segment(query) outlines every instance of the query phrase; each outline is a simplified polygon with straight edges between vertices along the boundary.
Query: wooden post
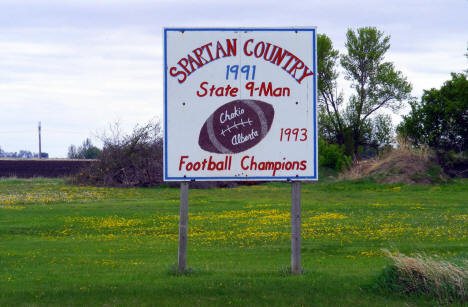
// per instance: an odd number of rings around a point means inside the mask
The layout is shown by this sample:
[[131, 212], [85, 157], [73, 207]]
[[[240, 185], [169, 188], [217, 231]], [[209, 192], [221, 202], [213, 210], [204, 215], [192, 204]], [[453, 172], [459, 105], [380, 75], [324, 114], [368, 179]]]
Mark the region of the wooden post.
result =
[[181, 182], [180, 191], [180, 212], [179, 231], [179, 235], [178, 258], [178, 271], [182, 272], [186, 270], [186, 262], [187, 240], [187, 236], [188, 214], [188, 199], [189, 181], [184, 181], [186, 182]]
[[297, 181], [292, 181], [292, 190], [291, 213], [291, 270], [292, 274], [296, 275], [300, 275], [302, 270], [301, 263], [301, 183]]

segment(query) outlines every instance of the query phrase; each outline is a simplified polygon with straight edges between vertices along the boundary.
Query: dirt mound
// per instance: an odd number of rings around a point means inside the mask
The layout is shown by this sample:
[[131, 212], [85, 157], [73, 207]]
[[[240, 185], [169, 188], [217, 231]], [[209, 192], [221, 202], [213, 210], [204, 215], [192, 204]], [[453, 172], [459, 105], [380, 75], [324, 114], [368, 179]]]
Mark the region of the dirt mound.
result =
[[433, 154], [426, 150], [412, 150], [399, 148], [395, 149], [380, 157], [356, 162], [352, 167], [341, 176], [341, 179], [349, 180], [353, 180], [370, 178], [378, 183], [393, 184], [397, 183], [414, 184], [433, 184], [447, 182], [449, 179], [437, 163], [437, 157]]

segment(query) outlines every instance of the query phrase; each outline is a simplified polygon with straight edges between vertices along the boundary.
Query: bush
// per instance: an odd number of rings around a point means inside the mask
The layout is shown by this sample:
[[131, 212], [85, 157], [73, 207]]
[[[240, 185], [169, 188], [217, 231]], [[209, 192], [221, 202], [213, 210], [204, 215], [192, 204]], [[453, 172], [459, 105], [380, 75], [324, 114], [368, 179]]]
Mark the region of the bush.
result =
[[106, 186], [130, 187], [141, 186], [147, 187], [160, 185], [163, 181], [163, 140], [159, 123], [150, 123], [141, 127], [139, 126], [135, 127], [132, 133], [128, 135], [121, 136], [119, 130], [118, 124], [116, 124], [110, 136], [103, 135], [102, 140], [104, 144], [101, 153], [98, 158], [98, 162], [83, 170], [72, 179], [73, 183]]
[[468, 151], [462, 152], [463, 153], [458, 153], [452, 150], [450, 151], [445, 151], [439, 150], [437, 152], [438, 162], [442, 167], [447, 174], [452, 177], [457, 177], [468, 178]]
[[320, 139], [319, 140], [319, 165], [331, 168], [339, 171], [343, 171], [350, 166], [352, 161], [351, 157], [346, 155], [344, 147], [336, 144], [330, 144]]

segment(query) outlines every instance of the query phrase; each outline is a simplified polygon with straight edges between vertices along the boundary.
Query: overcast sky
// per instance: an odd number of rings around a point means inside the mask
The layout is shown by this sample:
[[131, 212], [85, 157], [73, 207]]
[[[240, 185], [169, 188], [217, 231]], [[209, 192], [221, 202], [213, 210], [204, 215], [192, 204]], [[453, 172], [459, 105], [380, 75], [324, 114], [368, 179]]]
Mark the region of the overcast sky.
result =
[[460, 72], [468, 67], [466, 56], [468, 39], [468, 0], [382, 1], [368, 0], [356, 1], [281, 1], [269, 0], [203, 1], [164, 0], [158, 1], [132, 0], [67, 0], [0, 0], [0, 148], [9, 152], [23, 149], [38, 152], [37, 123], [42, 122], [43, 141], [42, 149], [53, 157], [65, 157], [70, 144], [80, 145], [84, 139], [101, 133], [112, 123], [119, 121], [125, 131], [136, 125], [162, 117], [163, 103], [162, 28], [179, 26], [188, 27], [212, 26], [221, 27], [260, 27], [317, 26], [318, 33], [325, 33], [331, 38], [336, 48], [343, 52], [346, 29], [364, 26], [374, 26], [391, 36], [391, 48], [386, 58], [405, 74], [414, 87], [413, 95], [420, 97], [423, 89], [438, 87], [450, 77], [450, 72]]

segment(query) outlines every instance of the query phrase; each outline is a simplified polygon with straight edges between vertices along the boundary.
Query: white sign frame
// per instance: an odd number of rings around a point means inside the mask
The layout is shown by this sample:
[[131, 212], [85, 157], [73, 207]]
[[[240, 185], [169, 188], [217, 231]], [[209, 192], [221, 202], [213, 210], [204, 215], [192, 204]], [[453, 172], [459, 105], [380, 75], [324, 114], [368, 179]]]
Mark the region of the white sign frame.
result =
[[[164, 65], [163, 69], [164, 79], [164, 156], [164, 164], [163, 168], [164, 172], [163, 181], [314, 181], [318, 180], [318, 139], [317, 106], [317, 39], [316, 27], [269, 28], [241, 28], [164, 28]], [[310, 70], [312, 74], [309, 88], [312, 88], [312, 95], [307, 94], [306, 104], [307, 112], [311, 112], [313, 119], [311, 123], [307, 122], [308, 137], [313, 139], [307, 146], [313, 150], [309, 152], [304, 153], [304, 157], [308, 155], [307, 162], [311, 162], [307, 171], [299, 174], [298, 169], [289, 171], [283, 164], [283, 169], [279, 170], [280, 175], [275, 176], [275, 170], [271, 176], [264, 175], [266, 170], [259, 170], [255, 172], [250, 170], [245, 173], [231, 170], [223, 172], [219, 172], [215, 175], [211, 176], [206, 174], [188, 173], [186, 169], [181, 171], [182, 163], [189, 163], [189, 159], [177, 158], [171, 158], [173, 165], [175, 160], [179, 166], [179, 171], [174, 171], [174, 166], [169, 167], [169, 157], [179, 156], [180, 153], [175, 154], [170, 144], [175, 144], [182, 141], [169, 138], [168, 121], [172, 121], [177, 119], [177, 115], [170, 114], [168, 118], [169, 103], [173, 103], [172, 98], [174, 91], [168, 92], [172, 85], [168, 86], [168, 82], [175, 82], [176, 78], [173, 74], [175, 70], [170, 74], [170, 69], [174, 66], [174, 62], [168, 63], [168, 39], [174, 32], [185, 33], [193, 33], [197, 32], [205, 34], [211, 32], [214, 34], [233, 32], [231, 33], [246, 33], [257, 32], [262, 34], [271, 32], [273, 38], [275, 33], [282, 33], [283, 37], [286, 33], [311, 35], [310, 39], [312, 43], [312, 59], [308, 58], [298, 57], [296, 58], [304, 60], [305, 66], [303, 76], [307, 73], [307, 67], [310, 66]], [[224, 159], [232, 166], [232, 158], [236, 154], [214, 154], [206, 153], [207, 157], [217, 156], [216, 163]], [[255, 146], [248, 150], [249, 156], [255, 157], [256, 151]], [[224, 102], [236, 99], [229, 97], [224, 97]], [[195, 140], [193, 147], [197, 146], [197, 150], [204, 152], [199, 147]], [[205, 113], [203, 120], [209, 117], [211, 113]], [[283, 47], [294, 50], [294, 46], [282, 46]], [[186, 49], [185, 54], [189, 53], [193, 49]], [[221, 105], [217, 104], [211, 108], [215, 109]], [[241, 52], [238, 57], [240, 62], [242, 58]], [[297, 98], [293, 97], [288, 100], [294, 100]], [[201, 70], [205, 67], [197, 67]], [[210, 80], [215, 84], [216, 80]], [[299, 77], [294, 80], [298, 82]], [[297, 72], [294, 71], [294, 78]], [[239, 50], [243, 47], [239, 45]], [[187, 78], [190, 78], [190, 74], [188, 74]], [[190, 91], [195, 91], [191, 87]], [[283, 152], [282, 148], [278, 151]], [[175, 127], [169, 127], [171, 130]], [[174, 49], [174, 45], [170, 51]], [[238, 87], [242, 90], [242, 86]], [[194, 45], [193, 48], [198, 47]]]

